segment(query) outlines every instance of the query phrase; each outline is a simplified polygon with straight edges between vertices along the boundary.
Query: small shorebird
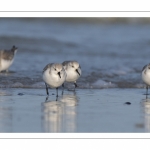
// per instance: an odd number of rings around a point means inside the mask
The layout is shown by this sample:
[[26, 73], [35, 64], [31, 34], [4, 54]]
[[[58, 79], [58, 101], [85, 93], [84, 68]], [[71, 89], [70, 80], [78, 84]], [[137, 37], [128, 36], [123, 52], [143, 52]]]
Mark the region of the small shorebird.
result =
[[[75, 86], [76, 89], [77, 85], [76, 82], [81, 75], [81, 69], [80, 64], [76, 61], [65, 61], [61, 64], [63, 65], [67, 75], [66, 80], [66, 82], [73, 82]], [[64, 83], [63, 86], [64, 88]]]
[[49, 95], [48, 88], [49, 85], [52, 88], [56, 88], [57, 92], [57, 98], [58, 96], [58, 87], [60, 87], [64, 82], [66, 78], [66, 73], [62, 65], [63, 64], [52, 63], [51, 64], [47, 64], [43, 70], [43, 79], [45, 83], [46, 88], [46, 92], [48, 96]]
[[150, 64], [148, 64], [144, 66], [142, 70], [142, 79], [145, 84], [146, 84], [146, 90], [147, 88], [146, 92], [147, 96], [148, 94], [148, 89], [150, 85]]
[[11, 66], [14, 60], [14, 57], [16, 53], [18, 48], [14, 46], [9, 50], [0, 50], [0, 72], [3, 71], [7, 70], [6, 71], [7, 73], [10, 66]]

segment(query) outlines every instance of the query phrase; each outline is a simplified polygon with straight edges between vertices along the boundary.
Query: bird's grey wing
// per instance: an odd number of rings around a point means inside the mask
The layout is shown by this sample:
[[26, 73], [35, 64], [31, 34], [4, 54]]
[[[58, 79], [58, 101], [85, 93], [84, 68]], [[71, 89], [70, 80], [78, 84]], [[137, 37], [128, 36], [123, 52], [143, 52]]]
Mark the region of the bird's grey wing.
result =
[[12, 60], [14, 56], [14, 54], [10, 51], [5, 50], [4, 49], [2, 58], [6, 60]]
[[68, 63], [71, 61], [64, 61], [62, 64], [65, 70], [67, 70], [68, 66]]
[[65, 70], [67, 70], [68, 66], [68, 65], [70, 61], [64, 61], [62, 64]]
[[48, 64], [44, 67], [43, 72], [47, 70], [47, 68], [49, 68], [54, 64], [52, 63], [50, 64]]
[[61, 64], [64, 66], [65, 66], [71, 61], [65, 61]]
[[142, 70], [143, 71], [148, 65], [145, 65]]

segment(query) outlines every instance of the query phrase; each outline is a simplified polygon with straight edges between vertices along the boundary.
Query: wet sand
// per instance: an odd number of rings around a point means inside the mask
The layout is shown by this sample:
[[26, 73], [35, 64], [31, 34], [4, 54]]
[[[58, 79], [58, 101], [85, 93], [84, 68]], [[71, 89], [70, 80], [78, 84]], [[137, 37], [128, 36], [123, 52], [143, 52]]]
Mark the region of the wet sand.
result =
[[65, 90], [62, 96], [61, 89], [59, 89], [59, 96], [56, 102], [55, 89], [49, 89], [50, 95], [48, 98], [45, 93], [45, 89], [39, 89], [17, 88], [5, 88], [0, 90], [0, 132], [3, 133], [9, 132], [10, 133], [46, 133], [44, 132], [51, 133], [141, 133], [150, 132], [150, 99], [146, 98], [145, 89], [133, 89], [135, 88], [127, 89], [120, 88], [100, 89], [77, 89], [75, 94], [73, 91], [69, 91]]

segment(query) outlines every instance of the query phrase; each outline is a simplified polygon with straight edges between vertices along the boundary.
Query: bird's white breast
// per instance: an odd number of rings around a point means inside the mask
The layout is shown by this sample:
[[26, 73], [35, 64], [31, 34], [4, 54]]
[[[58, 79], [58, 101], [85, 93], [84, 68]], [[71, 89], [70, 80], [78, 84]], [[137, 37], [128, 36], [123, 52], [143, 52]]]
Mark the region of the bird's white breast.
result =
[[144, 71], [146, 70], [143, 70], [142, 75], [142, 80], [143, 80], [145, 84], [150, 85], [150, 71], [148, 70]]
[[10, 60], [1, 59], [0, 71], [3, 71], [8, 69], [12, 64], [14, 59]]
[[70, 68], [65, 70], [67, 74], [66, 81], [69, 82], [75, 82], [80, 76], [79, 75], [74, 69]]
[[43, 74], [43, 79], [45, 82], [46, 83], [52, 88], [55, 88], [60, 86], [64, 83], [65, 79], [66, 78], [64, 73], [61, 74], [61, 79], [57, 74], [49, 73], [49, 69], [47, 69]]

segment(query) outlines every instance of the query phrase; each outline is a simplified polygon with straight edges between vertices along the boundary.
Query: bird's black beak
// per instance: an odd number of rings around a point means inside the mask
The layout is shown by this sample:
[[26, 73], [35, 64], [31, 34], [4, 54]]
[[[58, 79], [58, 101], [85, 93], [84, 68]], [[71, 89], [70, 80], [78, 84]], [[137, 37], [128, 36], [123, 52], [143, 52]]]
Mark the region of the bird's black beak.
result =
[[59, 77], [61, 78], [60, 72], [58, 72]]
[[77, 68], [76, 71], [79, 75], [80, 77], [80, 74]]

